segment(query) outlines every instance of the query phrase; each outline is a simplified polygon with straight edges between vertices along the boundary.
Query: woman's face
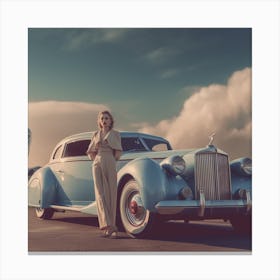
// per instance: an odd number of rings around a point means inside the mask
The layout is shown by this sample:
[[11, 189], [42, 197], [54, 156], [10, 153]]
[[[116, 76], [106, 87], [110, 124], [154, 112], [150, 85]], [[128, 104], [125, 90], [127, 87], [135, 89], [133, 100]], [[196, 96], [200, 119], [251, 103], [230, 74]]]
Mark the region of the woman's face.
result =
[[112, 121], [109, 115], [105, 113], [106, 114], [101, 114], [99, 120], [100, 126], [103, 128], [109, 128], [110, 130], [112, 123]]

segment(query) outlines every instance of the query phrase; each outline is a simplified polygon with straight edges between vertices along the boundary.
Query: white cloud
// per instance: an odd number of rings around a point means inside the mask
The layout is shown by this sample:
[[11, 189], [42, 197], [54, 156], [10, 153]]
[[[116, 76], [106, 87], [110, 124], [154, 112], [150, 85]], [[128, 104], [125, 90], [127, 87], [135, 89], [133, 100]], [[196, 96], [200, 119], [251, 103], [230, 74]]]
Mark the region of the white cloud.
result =
[[173, 77], [177, 75], [179, 71], [176, 69], [171, 69], [167, 70], [161, 73], [160, 78], [163, 79], [168, 79]]
[[151, 51], [145, 55], [145, 57], [149, 62], [156, 63], [161, 63], [165, 62], [171, 58], [172, 57], [178, 54], [178, 52], [177, 50], [166, 47], [161, 47]]
[[251, 132], [252, 128], [251, 111], [251, 69], [246, 68], [242, 70], [234, 72], [228, 81], [227, 85], [214, 84], [198, 89], [192, 96], [186, 100], [180, 113], [172, 119], [163, 120], [156, 125], [142, 125], [140, 131], [160, 135], [167, 138], [175, 148], [188, 148], [206, 146], [209, 140], [208, 137], [214, 130], [216, 133], [214, 144], [229, 153], [232, 158], [243, 156], [251, 156]]
[[95, 29], [86, 29], [82, 31], [80, 30], [77, 32], [75, 31], [68, 34], [66, 45], [66, 49], [71, 50], [76, 50], [82, 48], [88, 47], [96, 44], [103, 43], [114, 43], [118, 41], [123, 38], [128, 31], [128, 29], [108, 28], [97, 28]]
[[96, 121], [98, 112], [102, 110], [109, 110], [108, 106], [101, 104], [96, 104], [76, 102], [45, 101], [43, 102], [33, 102], [29, 103], [29, 121], [28, 126], [32, 132], [32, 140], [30, 148], [29, 161], [29, 166], [40, 165], [45, 164], [48, 160], [51, 152], [55, 145], [63, 138], [72, 134], [88, 131], [92, 131], [97, 129]]

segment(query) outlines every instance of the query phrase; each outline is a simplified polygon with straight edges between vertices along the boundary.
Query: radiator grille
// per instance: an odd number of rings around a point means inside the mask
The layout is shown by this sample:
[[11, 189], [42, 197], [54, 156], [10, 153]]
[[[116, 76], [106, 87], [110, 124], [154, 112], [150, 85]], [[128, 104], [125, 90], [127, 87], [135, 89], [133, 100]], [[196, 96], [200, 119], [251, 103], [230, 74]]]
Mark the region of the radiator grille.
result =
[[195, 177], [196, 195], [196, 199], [199, 199], [199, 194], [200, 190], [203, 190], [206, 200], [224, 200], [231, 199], [231, 194], [230, 179], [228, 158], [227, 155], [216, 153], [197, 153], [195, 159]]

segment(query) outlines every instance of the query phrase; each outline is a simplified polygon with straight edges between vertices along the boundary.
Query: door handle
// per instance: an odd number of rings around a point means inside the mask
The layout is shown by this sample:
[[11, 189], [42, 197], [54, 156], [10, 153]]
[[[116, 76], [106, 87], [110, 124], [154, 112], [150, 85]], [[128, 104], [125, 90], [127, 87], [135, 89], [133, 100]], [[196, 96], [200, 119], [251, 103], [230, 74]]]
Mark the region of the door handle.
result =
[[63, 174], [65, 172], [62, 170], [56, 170], [57, 173], [59, 173]]

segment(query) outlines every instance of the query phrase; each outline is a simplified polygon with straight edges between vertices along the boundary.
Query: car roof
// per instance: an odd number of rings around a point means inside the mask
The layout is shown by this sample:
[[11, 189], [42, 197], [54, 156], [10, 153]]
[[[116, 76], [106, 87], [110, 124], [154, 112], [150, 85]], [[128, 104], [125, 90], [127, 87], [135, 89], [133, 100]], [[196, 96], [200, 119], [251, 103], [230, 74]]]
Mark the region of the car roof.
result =
[[[143, 137], [147, 138], [156, 139], [166, 142], [168, 142], [167, 140], [159, 136], [155, 136], [153, 135], [140, 132], [136, 132], [120, 131], [121, 137]], [[94, 132], [95, 131], [88, 131], [90, 132], [85, 132], [72, 135], [65, 138], [60, 141], [57, 145], [57, 146], [64, 142], [73, 141], [86, 138], [91, 139]]]

